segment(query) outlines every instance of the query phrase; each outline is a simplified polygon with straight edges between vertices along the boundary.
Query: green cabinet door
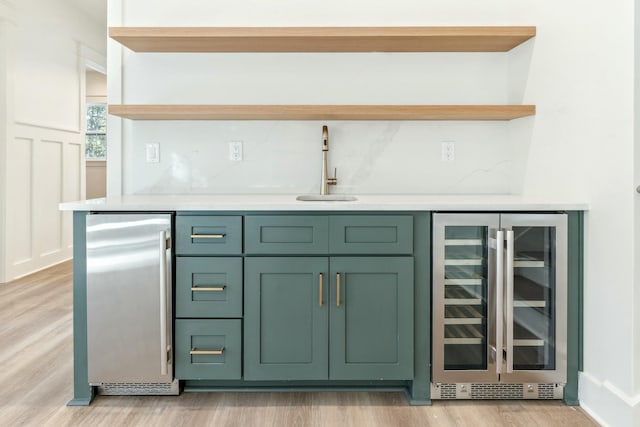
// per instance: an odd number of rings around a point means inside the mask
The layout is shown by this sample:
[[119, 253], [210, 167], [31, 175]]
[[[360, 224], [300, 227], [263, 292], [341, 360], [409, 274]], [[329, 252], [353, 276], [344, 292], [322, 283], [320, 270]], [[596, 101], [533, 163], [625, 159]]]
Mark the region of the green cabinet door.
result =
[[248, 380], [312, 380], [328, 378], [328, 277], [328, 259], [324, 257], [261, 257], [245, 259], [244, 378]]
[[408, 380], [413, 378], [413, 257], [331, 257], [330, 262], [331, 267], [330, 350], [330, 360], [329, 377], [336, 380]]

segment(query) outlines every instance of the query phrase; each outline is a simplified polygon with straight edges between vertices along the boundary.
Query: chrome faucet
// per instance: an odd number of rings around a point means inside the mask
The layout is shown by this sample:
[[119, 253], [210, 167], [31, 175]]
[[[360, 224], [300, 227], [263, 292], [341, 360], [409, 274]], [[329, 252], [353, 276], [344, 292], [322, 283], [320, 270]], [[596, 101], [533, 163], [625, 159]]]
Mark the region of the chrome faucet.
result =
[[324, 125], [322, 128], [322, 137], [323, 141], [322, 150], [322, 163], [321, 182], [320, 195], [329, 195], [329, 185], [337, 185], [337, 179], [336, 174], [337, 172], [337, 168], [334, 168], [334, 177], [330, 179], [327, 175], [328, 164], [328, 154], [329, 148], [328, 144], [329, 140], [328, 131], [328, 126]]

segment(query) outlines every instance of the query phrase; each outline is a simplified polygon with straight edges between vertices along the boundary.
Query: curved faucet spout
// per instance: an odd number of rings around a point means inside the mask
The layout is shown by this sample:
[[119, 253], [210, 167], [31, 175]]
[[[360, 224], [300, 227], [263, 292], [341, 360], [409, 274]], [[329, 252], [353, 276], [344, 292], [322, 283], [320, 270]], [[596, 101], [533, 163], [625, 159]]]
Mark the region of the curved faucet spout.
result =
[[329, 195], [329, 185], [337, 185], [336, 172], [334, 172], [334, 177], [329, 179], [327, 170], [328, 168], [328, 153], [329, 149], [328, 142], [329, 138], [328, 133], [328, 126], [324, 125], [323, 124], [322, 133], [323, 144], [322, 149], [322, 161], [321, 180], [320, 195]]
[[323, 124], [322, 131], [323, 147], [323, 151], [328, 151], [328, 142], [329, 138], [328, 133], [328, 126], [324, 125]]

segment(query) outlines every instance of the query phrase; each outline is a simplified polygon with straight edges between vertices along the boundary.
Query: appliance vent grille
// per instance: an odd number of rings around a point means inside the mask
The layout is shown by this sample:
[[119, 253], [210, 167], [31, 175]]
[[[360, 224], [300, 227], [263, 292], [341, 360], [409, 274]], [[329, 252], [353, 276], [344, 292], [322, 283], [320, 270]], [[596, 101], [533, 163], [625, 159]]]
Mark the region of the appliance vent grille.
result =
[[440, 384], [440, 399], [456, 399], [457, 395], [457, 385], [455, 384]]
[[171, 383], [103, 383], [98, 389], [99, 394], [106, 395], [175, 395], [179, 394], [178, 382], [175, 381]]
[[523, 399], [523, 388], [522, 384], [503, 384], [499, 383], [493, 384], [475, 383], [471, 385], [471, 399]]
[[554, 399], [554, 391], [555, 387], [554, 384], [539, 384], [538, 387], [538, 398], [541, 399]]

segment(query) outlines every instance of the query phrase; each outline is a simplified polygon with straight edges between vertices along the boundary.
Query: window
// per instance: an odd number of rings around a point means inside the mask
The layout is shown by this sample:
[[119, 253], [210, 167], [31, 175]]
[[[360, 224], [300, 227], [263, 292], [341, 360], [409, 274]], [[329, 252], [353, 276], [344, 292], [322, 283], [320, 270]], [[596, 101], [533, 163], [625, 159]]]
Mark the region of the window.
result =
[[86, 158], [89, 160], [106, 160], [106, 137], [107, 109], [106, 104], [87, 104], [86, 109]]

